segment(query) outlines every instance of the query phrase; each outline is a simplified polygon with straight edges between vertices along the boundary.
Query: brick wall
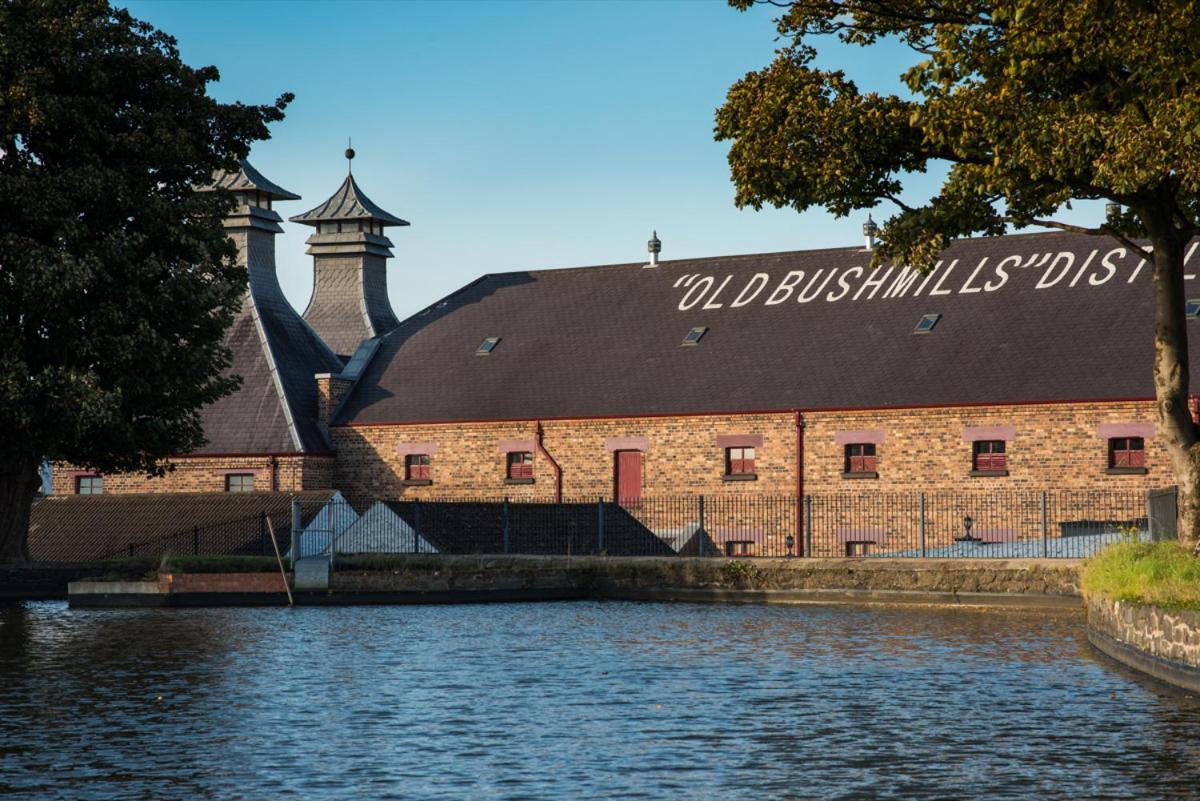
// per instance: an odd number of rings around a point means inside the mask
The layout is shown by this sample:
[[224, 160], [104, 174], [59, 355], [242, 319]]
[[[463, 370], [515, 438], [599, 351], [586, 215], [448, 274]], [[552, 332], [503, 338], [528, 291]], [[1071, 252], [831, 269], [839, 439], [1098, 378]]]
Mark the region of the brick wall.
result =
[[[805, 493], [953, 492], [1052, 489], [1105, 489], [1140, 490], [1172, 483], [1168, 459], [1160, 438], [1146, 439], [1146, 474], [1107, 474], [1107, 442], [1096, 433], [1102, 423], [1146, 423], [1154, 420], [1153, 402], [1129, 402], [805, 413]], [[605, 446], [609, 438], [644, 438], [642, 495], [727, 494], [794, 495], [796, 483], [796, 432], [793, 414], [774, 414], [555, 421], [544, 422], [544, 445], [562, 467], [565, 498], [611, 496], [613, 489], [613, 454]], [[553, 497], [553, 472], [544, 457], [535, 453], [535, 479], [533, 485], [506, 485], [502, 441], [535, 439], [535, 422], [335, 427], [331, 430], [337, 452], [333, 485], [355, 498], [402, 497]], [[1008, 476], [971, 477], [972, 443], [964, 439], [964, 429], [974, 427], [1012, 427], [1013, 435], [1007, 444]], [[716, 437], [731, 434], [759, 434], [763, 442], [756, 450], [757, 481], [723, 481], [724, 453]], [[878, 479], [844, 478], [844, 443], [838, 442], [838, 432], [877, 432]], [[429, 444], [434, 478], [426, 487], [404, 483], [404, 459], [397, 446], [415, 447]]]
[[281, 593], [285, 592], [282, 575], [276, 571], [262, 573], [206, 573], [184, 574], [159, 574], [159, 583], [161, 592], [179, 593], [218, 592], [229, 593], [260, 592]]
[[[230, 472], [255, 474], [255, 490], [293, 491], [331, 488], [333, 456], [304, 456], [279, 456], [180, 457], [171, 461], [175, 469], [160, 478], [151, 478], [139, 473], [107, 474], [103, 476], [103, 492], [108, 493], [203, 492], [225, 492], [225, 476]], [[57, 494], [75, 494], [75, 475], [81, 471], [69, 464], [55, 464], [52, 475], [52, 493]]]

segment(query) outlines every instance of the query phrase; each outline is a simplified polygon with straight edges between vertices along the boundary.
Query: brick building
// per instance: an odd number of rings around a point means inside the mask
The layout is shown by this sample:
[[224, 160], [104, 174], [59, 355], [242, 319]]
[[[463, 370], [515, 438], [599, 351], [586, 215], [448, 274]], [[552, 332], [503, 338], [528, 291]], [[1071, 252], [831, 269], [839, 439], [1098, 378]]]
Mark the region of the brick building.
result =
[[[337, 489], [353, 500], [412, 497], [637, 498], [670, 495], [802, 497], [807, 494], [1025, 490], [1056, 488], [1143, 490], [1170, 483], [1168, 460], [1153, 425], [1153, 303], [1150, 271], [1142, 259], [1110, 240], [1052, 232], [955, 242], [928, 275], [897, 267], [869, 268], [871, 246], [658, 262], [656, 236], [649, 263], [486, 275], [400, 323], [387, 302], [385, 269], [392, 245], [384, 228], [408, 224], [371, 203], [350, 175], [329, 201], [291, 220], [311, 226], [316, 289], [302, 319], [282, 298], [274, 270], [274, 234], [280, 230], [271, 202], [296, 198], [248, 167], [220, 180], [243, 201], [227, 224], [251, 273], [251, 291], [229, 337], [245, 387], [204, 412], [210, 444], [198, 454], [175, 458], [179, 469], [162, 481], [123, 476], [102, 477], [103, 492], [245, 489], [247, 473], [254, 489]], [[55, 471], [55, 492], [88, 491], [87, 477], [63, 467]]]

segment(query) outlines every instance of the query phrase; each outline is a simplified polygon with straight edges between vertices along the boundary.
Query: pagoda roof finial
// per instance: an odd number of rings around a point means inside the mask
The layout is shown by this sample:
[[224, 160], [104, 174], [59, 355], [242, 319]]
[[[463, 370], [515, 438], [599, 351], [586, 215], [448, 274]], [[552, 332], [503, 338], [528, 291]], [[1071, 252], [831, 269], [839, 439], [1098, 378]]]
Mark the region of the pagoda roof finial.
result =
[[348, 136], [348, 146], [345, 152], [345, 156], [348, 162], [348, 173], [352, 175], [352, 161], [356, 154], [352, 146], [352, 138]]
[[[323, 203], [307, 212], [289, 218], [291, 221], [316, 227], [322, 222], [365, 220], [373, 220], [385, 226], [408, 226], [410, 223], [386, 211], [369, 199], [357, 184], [351, 170], [336, 192]], [[350, 163], [356, 154], [353, 148], [349, 146], [344, 153]]]

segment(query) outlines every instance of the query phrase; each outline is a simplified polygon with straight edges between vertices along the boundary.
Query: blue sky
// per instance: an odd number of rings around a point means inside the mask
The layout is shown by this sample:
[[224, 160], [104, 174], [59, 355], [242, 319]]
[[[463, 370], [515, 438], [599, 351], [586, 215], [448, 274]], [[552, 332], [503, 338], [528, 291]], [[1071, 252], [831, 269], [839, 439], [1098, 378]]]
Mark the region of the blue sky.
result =
[[[839, 220], [820, 210], [737, 210], [723, 144], [712, 141], [713, 115], [731, 82], [771, 60], [776, 43], [770, 7], [742, 14], [715, 0], [618, 0], [514, 2], [153, 2], [126, 3], [132, 14], [176, 36], [185, 62], [219, 67], [223, 80], [211, 89], [219, 99], [267, 103], [284, 90], [296, 93], [286, 119], [250, 155], [263, 174], [304, 198], [278, 207], [284, 217], [305, 211], [329, 197], [344, 177], [346, 139], [353, 136], [356, 178], [364, 191], [381, 206], [413, 224], [390, 232], [395, 247], [389, 271], [389, 293], [398, 316], [405, 317], [484, 273], [642, 260], [651, 229], [658, 229], [665, 259], [853, 245], [859, 243], [865, 213]], [[834, 45], [822, 51], [825, 64], [841, 67], [864, 88], [893, 92], [910, 55], [894, 45], [864, 51]], [[289, 223], [276, 245], [281, 283], [292, 304], [302, 311], [311, 291], [311, 257], [304, 255], [307, 228]], [[907, 186], [910, 197], [927, 196], [937, 188], [930, 176], [918, 176]]]

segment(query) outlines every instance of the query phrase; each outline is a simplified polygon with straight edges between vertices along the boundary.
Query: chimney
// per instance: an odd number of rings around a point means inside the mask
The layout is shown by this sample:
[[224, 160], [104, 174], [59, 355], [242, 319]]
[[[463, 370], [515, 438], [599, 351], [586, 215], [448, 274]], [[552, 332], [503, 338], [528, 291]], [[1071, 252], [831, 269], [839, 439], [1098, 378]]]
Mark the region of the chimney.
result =
[[879, 229], [869, 213], [868, 219], [863, 226], [863, 230], [865, 241], [865, 250], [870, 251], [874, 250], [877, 235]]
[[316, 382], [318, 403], [317, 420], [326, 427], [347, 393], [354, 383], [344, 376], [328, 373], [318, 373], [313, 376]]
[[647, 242], [647, 248], [650, 255], [650, 262], [643, 267], [650, 268], [658, 267], [658, 255], [661, 251], [662, 247], [662, 242], [658, 239], [656, 231], [653, 230], [651, 239]]
[[286, 190], [267, 179], [243, 159], [237, 172], [221, 171], [215, 175], [209, 190], [226, 189], [234, 195], [237, 204], [224, 222], [225, 229], [238, 248], [239, 263], [247, 267], [250, 295], [272, 301], [281, 300], [283, 296], [279, 286], [276, 272], [274, 235], [282, 233], [280, 216], [271, 208], [274, 200], [298, 200], [299, 196]]
[[[314, 290], [303, 318], [336, 353], [348, 359], [362, 342], [386, 334], [399, 324], [388, 299], [386, 268], [393, 244], [385, 235], [385, 227], [408, 226], [408, 222], [393, 215], [373, 203], [361, 190], [348, 169], [348, 175], [335, 193], [319, 206], [289, 220], [314, 227], [315, 231], [307, 240], [309, 254], [314, 257]], [[354, 149], [344, 151], [348, 162], [355, 157]]]

